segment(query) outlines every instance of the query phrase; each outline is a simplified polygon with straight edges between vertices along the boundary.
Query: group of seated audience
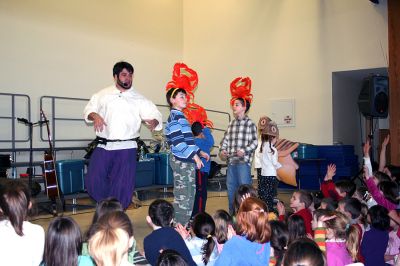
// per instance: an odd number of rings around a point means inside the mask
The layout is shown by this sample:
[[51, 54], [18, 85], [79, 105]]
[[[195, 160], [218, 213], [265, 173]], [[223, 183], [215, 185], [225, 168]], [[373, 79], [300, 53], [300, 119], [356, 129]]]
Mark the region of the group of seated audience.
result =
[[[249, 185], [241, 185], [235, 194], [233, 214], [221, 209], [211, 215], [205, 212], [201, 212], [195, 215], [188, 228], [174, 222], [174, 209], [171, 203], [162, 199], [156, 199], [150, 204], [146, 220], [152, 231], [143, 241], [144, 253], [139, 252], [134, 236], [132, 222], [119, 202], [113, 198], [105, 199], [97, 205], [92, 222], [87, 231], [83, 235], [78, 225], [71, 217], [56, 217], [50, 222], [46, 235], [42, 227], [28, 221], [28, 212], [32, 205], [26, 184], [18, 180], [11, 180], [0, 188], [0, 265], [82, 266], [91, 265], [106, 266], [151, 265], [171, 266], [200, 265], [217, 266], [222, 265], [327, 266], [361, 265], [372, 266], [400, 265], [398, 257], [400, 250], [400, 218], [397, 212], [399, 204], [399, 167], [386, 167], [386, 161], [381, 152], [379, 168], [374, 172], [369, 158], [370, 146], [368, 140], [364, 146], [364, 186], [357, 185], [349, 179], [332, 182], [336, 172], [335, 164], [329, 164], [320, 192], [294, 191], [290, 199], [289, 207], [279, 200], [276, 204], [276, 209], [269, 210], [265, 202], [257, 197], [257, 190]], [[387, 145], [388, 139], [384, 139], [383, 147]]]

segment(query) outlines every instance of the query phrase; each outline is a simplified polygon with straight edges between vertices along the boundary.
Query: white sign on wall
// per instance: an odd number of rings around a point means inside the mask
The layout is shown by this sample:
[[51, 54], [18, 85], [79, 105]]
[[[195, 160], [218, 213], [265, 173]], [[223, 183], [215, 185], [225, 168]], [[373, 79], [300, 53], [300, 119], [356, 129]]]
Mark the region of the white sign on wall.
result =
[[277, 123], [278, 127], [295, 127], [295, 100], [293, 99], [270, 99], [269, 102], [268, 107], [269, 105], [269, 110], [270, 118]]

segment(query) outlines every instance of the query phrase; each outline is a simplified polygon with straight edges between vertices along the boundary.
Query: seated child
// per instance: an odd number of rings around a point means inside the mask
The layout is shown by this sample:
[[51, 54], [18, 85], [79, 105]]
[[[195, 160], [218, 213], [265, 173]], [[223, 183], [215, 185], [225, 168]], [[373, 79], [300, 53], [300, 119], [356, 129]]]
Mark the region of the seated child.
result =
[[305, 237], [307, 237], [306, 229], [305, 226], [304, 221], [302, 217], [298, 215], [292, 215], [287, 218], [287, 226], [288, 230], [289, 238], [288, 242], [289, 244], [298, 238]]
[[233, 201], [232, 206], [233, 204], [233, 214], [231, 215], [235, 216], [239, 209], [240, 205], [244, 199], [248, 198], [249, 197], [258, 197], [257, 190], [251, 185], [247, 184], [243, 184], [238, 187], [234, 194]]
[[[243, 200], [249, 197], [255, 197], [259, 198], [257, 192], [257, 190], [251, 185], [247, 184], [243, 184], [238, 187], [238, 188], [234, 194], [233, 201], [233, 212], [232, 216], [234, 220], [234, 224], [235, 222], [235, 216]], [[276, 216], [275, 212], [272, 211], [268, 213], [268, 219], [271, 220], [277, 220], [277, 216]]]
[[271, 229], [268, 220], [267, 206], [261, 199], [250, 197], [244, 200], [240, 206], [237, 216], [238, 235], [233, 237], [226, 242], [222, 251], [215, 263], [216, 266], [220, 265], [224, 266], [229, 265], [252, 265], [256, 266], [260, 265], [268, 265], [270, 258], [270, 242], [269, 244]]
[[197, 214], [194, 218], [191, 228], [189, 233], [182, 225], [178, 225], [176, 229], [181, 235], [184, 239], [187, 246], [191, 254], [193, 259], [198, 266], [202, 266], [206, 265], [210, 266], [214, 265], [214, 263], [218, 256], [218, 250], [216, 244], [214, 240], [215, 234], [215, 225], [214, 221], [210, 215], [206, 213], [202, 212]]
[[[294, 211], [293, 215], [297, 215], [303, 218], [306, 231], [307, 234], [311, 237], [313, 236], [313, 232], [311, 228], [312, 216], [311, 211], [307, 208], [311, 205], [312, 201], [312, 197], [311, 196], [308, 192], [301, 190], [294, 192], [290, 200], [290, 207]], [[285, 217], [284, 217], [286, 212], [285, 207], [282, 202], [278, 202], [277, 207], [279, 215], [279, 219], [280, 221], [284, 221]]]
[[104, 215], [97, 221], [93, 229], [88, 245], [89, 253], [95, 262], [97, 266], [106, 266], [111, 265], [126, 266], [133, 265], [128, 260], [128, 251], [133, 243], [133, 226], [127, 214], [121, 211], [116, 211]]
[[331, 198], [324, 198], [321, 200], [320, 209], [330, 210], [328, 211], [333, 211], [337, 209], [338, 205], [336, 201]]
[[227, 241], [233, 237], [236, 233], [234, 229], [233, 219], [229, 214], [229, 213], [224, 210], [217, 210], [213, 216], [213, 217], [215, 224], [215, 233], [216, 243], [218, 251], [218, 253], [221, 253], [224, 245]]
[[398, 256], [400, 252], [400, 238], [397, 233], [399, 226], [397, 223], [392, 220], [390, 220], [390, 228], [388, 245], [386, 250], [385, 257], [385, 263], [389, 265], [394, 265], [396, 256]]
[[337, 211], [330, 214], [331, 219], [323, 221], [324, 226], [326, 229], [326, 249], [327, 259], [328, 265], [345, 265], [350, 264], [357, 261], [357, 256], [359, 247], [358, 230], [354, 227], [350, 225], [350, 221], [345, 215]]
[[55, 217], [50, 223], [47, 232], [45, 242], [45, 247], [42, 266], [48, 266], [57, 265], [61, 266], [65, 265], [90, 266], [94, 266], [94, 263], [90, 257], [86, 255], [81, 256], [82, 236], [79, 226], [71, 217]]
[[45, 241], [45, 234], [43, 229], [40, 225], [34, 224], [28, 221], [28, 212], [32, 205], [30, 198], [30, 191], [27, 185], [23, 181], [16, 179], [10, 179], [5, 184], [0, 186], [0, 247], [1, 255], [0, 257], [1, 265], [39, 265], [42, 259]]
[[317, 244], [321, 250], [321, 251], [326, 252], [326, 230], [324, 226], [325, 226], [323, 222], [334, 217], [330, 217], [332, 216], [334, 212], [329, 210], [323, 209], [318, 209], [313, 212], [312, 229], [314, 232], [314, 240]]
[[367, 140], [363, 147], [364, 159], [364, 175], [368, 189], [376, 203], [384, 207], [388, 210], [388, 214], [390, 218], [394, 220], [400, 225], [400, 217], [396, 211], [399, 200], [398, 201], [399, 193], [399, 189], [396, 183], [388, 180], [381, 175], [378, 171], [372, 177], [372, 167], [371, 162], [369, 156], [370, 144]]
[[[347, 199], [342, 199], [339, 203], [338, 211], [345, 215], [346, 215], [346, 217], [350, 219], [350, 224], [357, 229], [359, 235], [358, 236], [358, 246], [360, 246], [365, 229], [364, 225], [362, 221], [362, 205], [361, 203], [358, 199], [354, 198], [349, 198]], [[357, 259], [357, 261], [362, 262], [364, 262], [364, 259], [361, 254], [360, 250], [358, 250]]]
[[356, 188], [355, 184], [352, 181], [348, 180], [341, 180], [337, 181], [334, 183], [332, 179], [333, 177], [336, 173], [336, 165], [334, 164], [330, 164], [327, 168], [327, 172], [323, 182], [321, 185], [321, 189], [324, 196], [325, 197], [329, 197], [336, 201], [338, 201], [346, 197], [352, 197], [353, 194]]
[[145, 256], [151, 265], [155, 265], [158, 258], [163, 250], [170, 249], [177, 251], [189, 265], [196, 265], [183, 239], [177, 231], [171, 226], [174, 214], [174, 209], [171, 203], [170, 203], [165, 200], [157, 199], [150, 204], [146, 221], [153, 230], [154, 231], [144, 238], [143, 246], [144, 245]]
[[[92, 219], [92, 222], [89, 228], [85, 234], [84, 239], [82, 245], [82, 255], [88, 255], [88, 240], [90, 237], [97, 221], [104, 215], [116, 211], [123, 211], [122, 204], [115, 198], [110, 197], [101, 201], [96, 207], [96, 209]], [[137, 248], [137, 244], [135, 239], [133, 239], [133, 243], [129, 250], [128, 255], [128, 261], [133, 264], [138, 265], [148, 265], [147, 261]], [[133, 237], [133, 230], [131, 235]]]
[[326, 262], [325, 257], [323, 253], [314, 241], [308, 238], [300, 238], [290, 244], [284, 256], [282, 266], [327, 266]]
[[313, 212], [317, 209], [320, 208], [322, 201], [324, 198], [324, 197], [321, 191], [315, 191], [317, 192], [312, 192], [310, 193], [312, 197], [313, 200], [312, 203], [309, 208], [311, 212]]
[[179, 253], [174, 250], [167, 249], [162, 251], [157, 261], [156, 265], [159, 266], [188, 266], [188, 264], [182, 257]]
[[282, 262], [283, 258], [284, 255], [288, 245], [289, 236], [288, 231], [286, 224], [280, 221], [272, 221], [270, 222], [271, 232], [271, 237], [270, 241], [271, 249], [270, 261], [269, 266], [280, 266]]
[[365, 260], [365, 266], [376, 266], [385, 265], [384, 256], [388, 244], [389, 236], [388, 230], [390, 225], [390, 219], [388, 215], [388, 211], [383, 207], [379, 205], [375, 205], [369, 209], [368, 214], [368, 219], [370, 222], [370, 229], [365, 232], [361, 244], [361, 252]]

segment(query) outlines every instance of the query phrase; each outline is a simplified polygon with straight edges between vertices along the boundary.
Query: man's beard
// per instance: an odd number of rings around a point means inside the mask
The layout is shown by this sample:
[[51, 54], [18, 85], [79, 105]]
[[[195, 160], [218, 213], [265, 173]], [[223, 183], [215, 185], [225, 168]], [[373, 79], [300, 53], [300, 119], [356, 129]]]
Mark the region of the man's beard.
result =
[[127, 90], [128, 89], [131, 87], [131, 83], [126, 82], [122, 82], [118, 77], [117, 82], [117, 84], [122, 87], [122, 88]]

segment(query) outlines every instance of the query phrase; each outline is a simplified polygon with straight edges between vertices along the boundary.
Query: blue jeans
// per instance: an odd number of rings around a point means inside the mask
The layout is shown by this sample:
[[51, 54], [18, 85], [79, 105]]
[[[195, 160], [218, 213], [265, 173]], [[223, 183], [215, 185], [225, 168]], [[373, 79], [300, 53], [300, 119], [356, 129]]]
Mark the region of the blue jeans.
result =
[[236, 164], [228, 164], [227, 173], [227, 182], [226, 180], [228, 193], [229, 209], [230, 213], [233, 213], [233, 203], [234, 195], [239, 186], [243, 184], [252, 184], [251, 173], [250, 165], [246, 163], [240, 163]]

